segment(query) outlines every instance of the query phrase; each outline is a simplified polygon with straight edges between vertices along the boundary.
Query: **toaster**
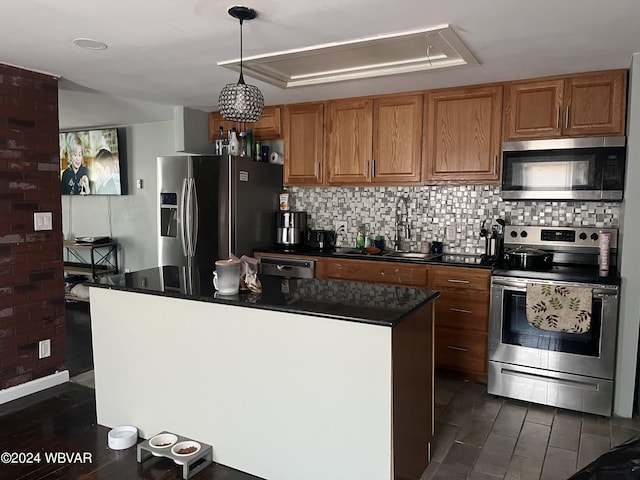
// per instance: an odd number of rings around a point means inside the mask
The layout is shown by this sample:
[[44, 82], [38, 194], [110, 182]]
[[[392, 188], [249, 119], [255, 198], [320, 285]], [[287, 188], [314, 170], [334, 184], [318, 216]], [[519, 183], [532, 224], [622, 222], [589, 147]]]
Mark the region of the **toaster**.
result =
[[321, 250], [321, 251], [333, 249], [335, 246], [336, 236], [334, 230], [308, 230], [306, 238], [306, 245], [308, 249], [313, 250]]

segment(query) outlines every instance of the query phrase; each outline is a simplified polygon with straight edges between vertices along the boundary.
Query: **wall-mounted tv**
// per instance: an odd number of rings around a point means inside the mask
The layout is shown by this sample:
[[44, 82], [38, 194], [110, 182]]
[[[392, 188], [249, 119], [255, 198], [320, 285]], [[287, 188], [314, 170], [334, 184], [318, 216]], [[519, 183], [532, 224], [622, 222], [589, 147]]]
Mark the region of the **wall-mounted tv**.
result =
[[124, 129], [114, 128], [95, 129], [61, 132], [59, 136], [60, 160], [60, 174], [62, 195], [119, 195], [126, 194], [126, 186], [125, 163], [123, 158], [124, 146]]

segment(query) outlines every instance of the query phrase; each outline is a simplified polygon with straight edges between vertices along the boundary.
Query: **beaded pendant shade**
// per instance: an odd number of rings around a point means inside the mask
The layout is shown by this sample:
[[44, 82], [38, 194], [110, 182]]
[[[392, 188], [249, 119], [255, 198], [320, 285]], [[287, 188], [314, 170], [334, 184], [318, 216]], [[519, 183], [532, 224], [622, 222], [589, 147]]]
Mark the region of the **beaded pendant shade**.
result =
[[242, 28], [244, 20], [250, 20], [256, 18], [256, 13], [253, 9], [241, 6], [236, 6], [229, 8], [228, 13], [235, 18], [239, 19], [240, 23], [240, 75], [237, 84], [227, 84], [220, 93], [218, 100], [219, 110], [222, 116], [227, 120], [237, 122], [256, 122], [261, 118], [264, 106], [264, 99], [262, 93], [256, 86], [246, 84], [243, 77], [242, 62]]

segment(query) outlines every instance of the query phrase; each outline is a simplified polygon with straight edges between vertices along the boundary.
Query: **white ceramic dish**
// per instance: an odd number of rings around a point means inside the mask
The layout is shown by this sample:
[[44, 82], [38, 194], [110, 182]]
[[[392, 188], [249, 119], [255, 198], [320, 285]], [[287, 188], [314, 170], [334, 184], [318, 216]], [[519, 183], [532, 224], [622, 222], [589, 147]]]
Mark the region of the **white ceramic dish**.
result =
[[138, 431], [136, 427], [132, 426], [122, 426], [112, 429], [108, 434], [108, 447], [114, 450], [120, 450], [132, 447], [137, 443]]
[[[201, 445], [197, 442], [193, 441], [183, 441], [174, 445], [171, 450], [171, 453], [177, 457], [182, 457], [186, 458], [197, 453], [201, 449]], [[195, 451], [188, 453], [179, 453], [180, 450], [185, 449], [191, 447], [195, 447]], [[183, 464], [177, 459], [173, 460], [179, 464]]]
[[[168, 448], [172, 446], [176, 443], [178, 438], [175, 434], [167, 433], [164, 433], [156, 435], [149, 440], [149, 445], [154, 449], [162, 450]], [[163, 456], [159, 453], [155, 453], [153, 450], [151, 453], [156, 456]]]

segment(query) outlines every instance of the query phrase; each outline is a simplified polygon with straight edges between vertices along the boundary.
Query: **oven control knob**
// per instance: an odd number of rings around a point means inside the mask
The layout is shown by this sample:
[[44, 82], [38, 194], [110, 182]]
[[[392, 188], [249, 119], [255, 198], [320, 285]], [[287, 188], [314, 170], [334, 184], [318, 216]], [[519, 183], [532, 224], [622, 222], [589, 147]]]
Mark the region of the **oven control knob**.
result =
[[516, 231], [511, 231], [510, 235], [514, 238], [518, 236], [516, 235], [518, 235]]
[[525, 231], [522, 231], [520, 234], [522, 238], [526, 238], [528, 235], [529, 234]]
[[597, 241], [599, 237], [597, 233], [593, 233], [590, 238], [594, 241]]
[[584, 240], [583, 241], [587, 239], [587, 234], [583, 232], [579, 235], [580, 240]]

